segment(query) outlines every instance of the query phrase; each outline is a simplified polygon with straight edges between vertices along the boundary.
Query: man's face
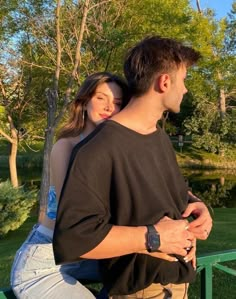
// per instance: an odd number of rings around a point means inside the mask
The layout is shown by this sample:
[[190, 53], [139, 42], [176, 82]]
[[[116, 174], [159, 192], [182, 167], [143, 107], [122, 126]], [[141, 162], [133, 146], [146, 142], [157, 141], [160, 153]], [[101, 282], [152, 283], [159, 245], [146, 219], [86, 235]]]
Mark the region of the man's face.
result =
[[174, 72], [171, 76], [169, 92], [168, 92], [164, 102], [165, 109], [170, 111], [176, 113], [180, 112], [180, 107], [183, 97], [187, 92], [187, 90], [184, 82], [186, 77], [187, 71], [186, 66], [182, 65], [178, 70]]

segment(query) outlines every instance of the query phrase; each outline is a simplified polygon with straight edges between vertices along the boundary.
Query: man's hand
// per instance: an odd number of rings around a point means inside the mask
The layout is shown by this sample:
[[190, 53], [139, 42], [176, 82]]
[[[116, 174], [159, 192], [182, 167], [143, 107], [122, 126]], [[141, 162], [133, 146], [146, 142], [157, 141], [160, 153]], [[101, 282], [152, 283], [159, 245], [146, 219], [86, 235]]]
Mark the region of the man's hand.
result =
[[187, 208], [183, 214], [183, 218], [187, 218], [191, 215], [193, 215], [196, 219], [190, 223], [189, 224], [189, 231], [192, 232], [197, 239], [206, 240], [208, 237], [212, 228], [212, 219], [209, 212], [207, 206], [202, 202], [200, 201], [188, 204]]
[[160, 243], [161, 245], [159, 249], [162, 252], [170, 254], [175, 254], [185, 256], [187, 255], [187, 251], [186, 248], [188, 248], [192, 247], [192, 244], [194, 240], [194, 236], [192, 232], [188, 231], [189, 225], [188, 221], [186, 220], [172, 220], [172, 219], [168, 217], [163, 217], [159, 222], [154, 225], [156, 229], [160, 235]]
[[[191, 262], [194, 269], [195, 271], [197, 266], [196, 261], [196, 240], [195, 238], [192, 242], [192, 247], [187, 251], [187, 255], [183, 258], [186, 263]], [[174, 256], [161, 252], [148, 252], [147, 250], [143, 250], [138, 253], [142, 254], [146, 254], [152, 256], [156, 258], [162, 259], [171, 262], [178, 262], [179, 260]]]

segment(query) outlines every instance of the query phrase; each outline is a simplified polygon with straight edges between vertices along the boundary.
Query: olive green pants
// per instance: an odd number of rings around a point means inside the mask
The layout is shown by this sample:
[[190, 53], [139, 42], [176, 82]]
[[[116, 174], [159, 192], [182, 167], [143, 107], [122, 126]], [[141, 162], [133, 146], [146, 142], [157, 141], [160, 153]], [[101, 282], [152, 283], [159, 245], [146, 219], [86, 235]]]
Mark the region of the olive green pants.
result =
[[153, 284], [143, 290], [141, 290], [133, 294], [127, 295], [117, 295], [109, 297], [109, 299], [167, 299], [171, 298], [176, 299], [186, 299], [188, 298], [187, 293], [188, 288], [188, 284], [170, 284], [163, 286], [165, 285], [157, 284]]

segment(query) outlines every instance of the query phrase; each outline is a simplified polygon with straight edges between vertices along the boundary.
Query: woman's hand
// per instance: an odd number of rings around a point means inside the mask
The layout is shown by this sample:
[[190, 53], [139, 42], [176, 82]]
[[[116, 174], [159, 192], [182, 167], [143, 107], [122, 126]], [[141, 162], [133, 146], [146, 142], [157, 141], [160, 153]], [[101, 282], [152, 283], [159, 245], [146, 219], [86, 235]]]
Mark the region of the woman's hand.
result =
[[193, 242], [192, 240], [193, 243], [192, 246], [189, 251], [187, 255], [184, 258], [184, 259], [186, 263], [192, 261], [192, 265], [195, 271], [196, 269], [196, 265], [197, 267], [196, 262], [196, 238]]

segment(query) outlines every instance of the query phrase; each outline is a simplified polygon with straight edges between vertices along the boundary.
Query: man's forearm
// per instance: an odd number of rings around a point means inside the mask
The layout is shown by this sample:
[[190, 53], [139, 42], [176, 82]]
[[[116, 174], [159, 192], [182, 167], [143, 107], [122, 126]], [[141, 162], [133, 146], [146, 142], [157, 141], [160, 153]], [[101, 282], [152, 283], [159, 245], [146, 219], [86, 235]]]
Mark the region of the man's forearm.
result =
[[[146, 239], [147, 227], [145, 226], [134, 227], [118, 226], [113, 226], [109, 232], [106, 236], [98, 245], [88, 252], [82, 255], [81, 258], [98, 259], [102, 259], [115, 257], [134, 253], [138, 253], [142, 252], [146, 250]], [[154, 225], [160, 236], [160, 245], [159, 250], [165, 253], [170, 254], [178, 254], [183, 256], [187, 255], [186, 248], [190, 247], [194, 238], [193, 234], [187, 230], [188, 226], [188, 222], [185, 220], [173, 220], [167, 217], [164, 217], [158, 222]], [[148, 252], [145, 253], [149, 254]]]
[[146, 244], [145, 246], [146, 241], [145, 236], [147, 230], [145, 226], [134, 227], [120, 226], [113, 226], [105, 238], [94, 248], [85, 254], [81, 256], [82, 258], [95, 259], [99, 259], [110, 258], [139, 252], [146, 249]]

